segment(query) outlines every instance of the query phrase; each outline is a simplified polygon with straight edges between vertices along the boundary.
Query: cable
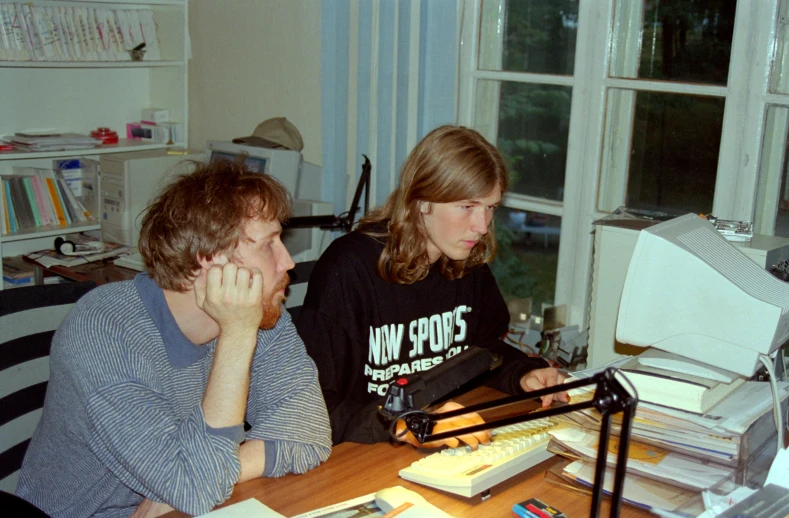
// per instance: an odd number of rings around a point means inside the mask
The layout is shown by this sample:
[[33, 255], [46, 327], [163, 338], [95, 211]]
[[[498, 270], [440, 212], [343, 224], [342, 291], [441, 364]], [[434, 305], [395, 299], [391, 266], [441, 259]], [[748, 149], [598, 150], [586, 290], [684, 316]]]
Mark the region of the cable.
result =
[[782, 424], [781, 407], [774, 370], [772, 363], [767, 355], [762, 354], [758, 357], [766, 369], [770, 378], [769, 382], [772, 390], [773, 398], [773, 411], [777, 433], [777, 455], [783, 448], [783, 438], [784, 432]]

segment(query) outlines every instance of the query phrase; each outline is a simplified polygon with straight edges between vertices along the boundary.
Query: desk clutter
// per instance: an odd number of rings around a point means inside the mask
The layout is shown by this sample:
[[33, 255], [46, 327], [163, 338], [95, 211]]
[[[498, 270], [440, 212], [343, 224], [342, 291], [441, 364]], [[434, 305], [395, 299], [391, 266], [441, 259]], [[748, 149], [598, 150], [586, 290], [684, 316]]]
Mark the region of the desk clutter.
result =
[[[429, 502], [422, 496], [415, 492], [399, 486], [394, 486], [369, 494], [300, 514], [293, 518], [343, 518], [353, 516], [380, 516], [406, 518], [453, 518], [451, 516]], [[284, 516], [253, 498], [213, 511], [201, 516], [207, 518], [244, 518], [250, 516], [265, 518], [284, 518]]]
[[20, 3], [0, 3], [0, 24], [12, 30], [3, 32], [0, 38], [0, 61], [45, 61], [49, 62], [66, 61], [135, 61], [133, 50], [140, 48], [144, 44], [146, 58], [150, 60], [160, 60], [161, 56], [153, 11], [149, 9], [127, 9], [100, 7], [60, 6], [35, 5]]
[[[772, 412], [772, 401], [769, 383], [754, 381], [734, 382], [732, 388], [704, 413], [696, 413], [671, 407], [672, 398], [663, 399], [661, 404], [647, 402], [650, 396], [640, 398], [632, 428], [623, 498], [626, 503], [650, 510], [677, 512], [700, 505], [702, 493], [726, 485], [751, 483], [765, 476], [775, 455], [777, 434]], [[552, 431], [548, 450], [568, 460], [546, 472], [546, 481], [587, 493], [593, 484], [600, 418], [597, 410], [589, 409], [559, 417], [561, 425]], [[606, 475], [604, 491], [611, 492], [613, 476], [611, 472], [618, 446], [621, 420], [616, 417], [607, 456], [609, 469]], [[592, 398], [593, 387], [570, 391], [571, 404]], [[787, 383], [779, 383], [781, 401], [785, 412], [789, 389]], [[626, 358], [615, 363], [626, 377], [625, 367], [632, 366], [633, 358]], [[592, 370], [573, 374], [580, 379], [592, 374]]]

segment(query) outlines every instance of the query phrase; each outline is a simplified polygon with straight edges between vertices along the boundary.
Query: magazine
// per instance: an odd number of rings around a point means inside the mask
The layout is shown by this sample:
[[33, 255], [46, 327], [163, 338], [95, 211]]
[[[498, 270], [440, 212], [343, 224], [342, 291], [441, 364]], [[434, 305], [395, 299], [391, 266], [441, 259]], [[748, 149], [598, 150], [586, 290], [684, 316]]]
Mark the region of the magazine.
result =
[[424, 497], [417, 493], [399, 486], [389, 487], [370, 494], [298, 515], [293, 518], [348, 518], [391, 517], [395, 515], [399, 518], [452, 518], [451, 516], [428, 502]]

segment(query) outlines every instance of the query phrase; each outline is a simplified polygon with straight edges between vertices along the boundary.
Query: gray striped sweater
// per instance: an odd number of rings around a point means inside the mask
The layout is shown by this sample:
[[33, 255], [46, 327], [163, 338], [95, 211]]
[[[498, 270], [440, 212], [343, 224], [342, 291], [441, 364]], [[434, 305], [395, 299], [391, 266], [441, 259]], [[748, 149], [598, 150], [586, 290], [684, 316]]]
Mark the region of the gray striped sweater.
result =
[[327, 459], [331, 450], [329, 422], [317, 379], [317, 372], [286, 311], [272, 330], [260, 330], [252, 370], [246, 420], [252, 428], [245, 433], [242, 426], [214, 429], [205, 424], [201, 404], [213, 357], [214, 341], [198, 346], [191, 343], [181, 332], [167, 306], [161, 289], [143, 273], [132, 281], [108, 284], [89, 292], [77, 304], [55, 334], [50, 359], [51, 374], [42, 417], [25, 458], [16, 492], [53, 516], [129, 516], [144, 497], [167, 503], [188, 514], [203, 514], [229, 497], [240, 472], [239, 445], [245, 438], [264, 440], [266, 460], [263, 476], [277, 477], [289, 473], [303, 473]]

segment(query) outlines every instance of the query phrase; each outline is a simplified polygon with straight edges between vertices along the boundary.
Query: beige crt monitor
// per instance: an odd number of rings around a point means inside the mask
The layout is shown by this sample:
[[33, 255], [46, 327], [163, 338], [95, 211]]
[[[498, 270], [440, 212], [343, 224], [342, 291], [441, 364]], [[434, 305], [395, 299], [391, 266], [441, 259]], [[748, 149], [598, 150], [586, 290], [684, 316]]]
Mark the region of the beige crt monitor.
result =
[[302, 156], [300, 152], [286, 149], [276, 149], [243, 145], [222, 141], [207, 141], [207, 148], [210, 153], [209, 160], [227, 159], [232, 160], [242, 154], [246, 154], [246, 163], [248, 168], [256, 172], [269, 174], [278, 180], [291, 194], [295, 198], [301, 195], [299, 182], [302, 163]]
[[760, 356], [765, 358], [789, 340], [789, 284], [778, 279], [756, 264], [721, 235], [712, 224], [694, 214], [687, 214], [645, 229], [641, 231], [630, 261], [619, 307], [615, 338], [620, 342], [644, 347], [649, 346], [750, 378], [761, 365]]
[[104, 241], [133, 246], [137, 245], [143, 211], [160, 191], [174, 175], [190, 172], [191, 166], [185, 160], [205, 161], [206, 153], [202, 151], [176, 150], [172, 148], [102, 155], [100, 159], [101, 179], [101, 189], [99, 203], [102, 237]]
[[[615, 331], [620, 301], [628, 267], [641, 230], [657, 223], [653, 221], [634, 226], [633, 222], [611, 218], [597, 222], [595, 227], [593, 268], [590, 305], [588, 363], [589, 367], [599, 367], [613, 361], [621, 355], [636, 355], [641, 353], [644, 349], [615, 341]], [[752, 242], [731, 242], [735, 246], [761, 268], [766, 269], [784, 259], [789, 259], [789, 239], [774, 236], [754, 235]]]

